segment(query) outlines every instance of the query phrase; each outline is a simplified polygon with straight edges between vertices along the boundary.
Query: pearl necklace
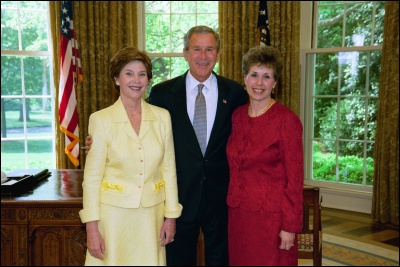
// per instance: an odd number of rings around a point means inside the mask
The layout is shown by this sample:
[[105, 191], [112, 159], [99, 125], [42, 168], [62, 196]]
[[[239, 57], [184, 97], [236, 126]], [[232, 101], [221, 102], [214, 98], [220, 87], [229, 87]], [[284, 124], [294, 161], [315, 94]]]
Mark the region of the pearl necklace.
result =
[[253, 118], [258, 117], [262, 115], [268, 111], [275, 101], [276, 100], [272, 99], [271, 100], [269, 104], [262, 112], [257, 115], [253, 116], [251, 115], [250, 106], [250, 104], [248, 108], [248, 113], [249, 117]]

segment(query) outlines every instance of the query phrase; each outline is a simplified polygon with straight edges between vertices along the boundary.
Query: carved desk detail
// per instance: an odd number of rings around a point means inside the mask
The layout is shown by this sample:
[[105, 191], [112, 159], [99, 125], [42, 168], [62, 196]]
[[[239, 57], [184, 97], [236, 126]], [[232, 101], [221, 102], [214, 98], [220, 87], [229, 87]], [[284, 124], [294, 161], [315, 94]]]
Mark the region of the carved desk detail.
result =
[[44, 181], [20, 195], [14, 196], [2, 194], [1, 205], [1, 266], [43, 266], [47, 265], [58, 266], [83, 266], [85, 261], [86, 247], [86, 230], [79, 217], [79, 212], [82, 208], [82, 190], [83, 170], [50, 170], [52, 175]]

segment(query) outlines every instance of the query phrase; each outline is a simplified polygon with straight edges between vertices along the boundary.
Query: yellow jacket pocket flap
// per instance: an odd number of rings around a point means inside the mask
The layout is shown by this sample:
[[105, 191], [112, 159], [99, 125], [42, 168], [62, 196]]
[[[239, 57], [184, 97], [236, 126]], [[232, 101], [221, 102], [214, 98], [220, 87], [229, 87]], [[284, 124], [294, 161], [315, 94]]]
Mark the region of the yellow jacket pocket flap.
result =
[[165, 187], [165, 184], [163, 179], [161, 182], [160, 180], [160, 182], [155, 184], [155, 188], [157, 192], [161, 189]]
[[109, 182], [102, 182], [101, 189], [103, 191], [112, 191], [116, 192], [121, 193], [124, 191], [124, 187], [122, 185], [114, 184], [113, 184]]

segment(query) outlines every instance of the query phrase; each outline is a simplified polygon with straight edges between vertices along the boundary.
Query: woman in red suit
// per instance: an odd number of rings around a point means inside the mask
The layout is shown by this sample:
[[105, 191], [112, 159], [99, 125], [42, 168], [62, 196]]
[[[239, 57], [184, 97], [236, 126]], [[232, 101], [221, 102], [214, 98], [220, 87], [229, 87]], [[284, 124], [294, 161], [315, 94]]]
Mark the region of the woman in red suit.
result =
[[303, 184], [304, 180], [303, 159], [302, 124], [297, 115], [284, 105], [274, 100], [271, 95], [283, 68], [283, 64], [278, 51], [274, 47], [264, 46], [258, 46], [249, 50], [243, 57], [242, 68], [244, 75], [245, 89], [249, 96], [249, 103], [236, 109], [233, 114], [232, 121], [232, 131], [227, 146], [227, 152], [230, 170], [230, 182], [227, 199], [228, 209], [228, 225], [229, 257], [230, 265], [249, 266], [293, 266], [298, 265], [297, 242], [296, 233], [301, 232], [303, 212]]

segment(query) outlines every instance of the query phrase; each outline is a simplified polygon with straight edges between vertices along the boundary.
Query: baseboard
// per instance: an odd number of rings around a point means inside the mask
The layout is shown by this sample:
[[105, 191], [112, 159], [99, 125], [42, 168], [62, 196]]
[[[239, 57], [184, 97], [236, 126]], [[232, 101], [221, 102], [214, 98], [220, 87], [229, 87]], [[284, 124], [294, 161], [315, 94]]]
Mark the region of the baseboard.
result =
[[372, 200], [372, 194], [368, 192], [363, 192], [345, 191], [337, 189], [328, 188], [324, 188], [320, 187], [320, 194], [322, 197], [322, 201], [321, 206], [324, 207], [337, 209], [358, 212], [362, 213], [371, 214]]

